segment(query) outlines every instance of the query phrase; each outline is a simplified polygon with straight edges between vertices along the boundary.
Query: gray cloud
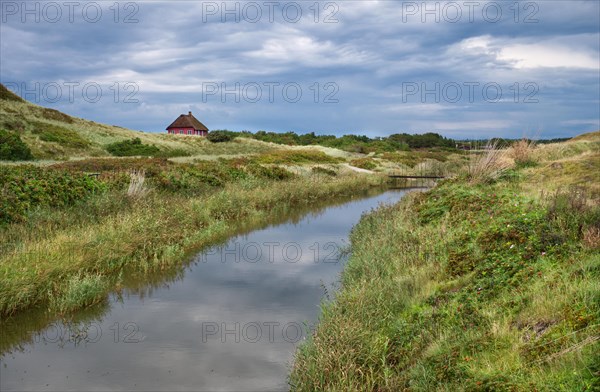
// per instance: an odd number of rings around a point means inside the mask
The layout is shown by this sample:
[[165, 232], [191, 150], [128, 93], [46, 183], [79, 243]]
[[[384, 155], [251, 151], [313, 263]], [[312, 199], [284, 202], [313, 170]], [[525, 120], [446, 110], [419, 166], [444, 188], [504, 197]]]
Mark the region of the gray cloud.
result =
[[[118, 3], [118, 16], [107, 1], [94, 3], [102, 9], [102, 16], [95, 24], [87, 21], [81, 7], [75, 9], [73, 22], [68, 20], [66, 9], [57, 24], [45, 21], [53, 15], [43, 13], [45, 2], [40, 2], [40, 23], [29, 14], [23, 24], [21, 8], [14, 12], [3, 1], [1, 32], [1, 82], [34, 84], [79, 82], [74, 99], [49, 102], [41, 92], [38, 103], [94, 120], [159, 133], [177, 115], [191, 109], [211, 128], [336, 133], [358, 132], [381, 136], [394, 132], [437, 131], [452, 137], [476, 137], [497, 135], [517, 137], [530, 130], [545, 137], [565, 136], [598, 129], [599, 118], [600, 6], [597, 1], [579, 1], [515, 2], [479, 1], [471, 14], [465, 2], [413, 2], [367, 1], [306, 3], [281, 3], [273, 9], [272, 23], [264, 3], [226, 3], [229, 11], [238, 6], [240, 21], [236, 23], [234, 14], [224, 14], [221, 2], [150, 2]], [[82, 85], [92, 82], [102, 85], [103, 98], [93, 104], [82, 97]], [[139, 89], [134, 96], [136, 103], [127, 103], [123, 82], [133, 82]], [[301, 88], [302, 98], [293, 103], [294, 90], [282, 91], [289, 82]], [[490, 83], [503, 89], [501, 98], [482, 88]], [[256, 17], [249, 4], [257, 4], [263, 13], [255, 24], [248, 20]], [[461, 99], [453, 102], [451, 91], [455, 84], [462, 86]], [[464, 84], [479, 84], [472, 101]], [[418, 85], [419, 92], [407, 95], [407, 87]], [[269, 83], [279, 83], [270, 99]], [[455, 18], [456, 3], [463, 15], [453, 24]], [[303, 17], [293, 21], [298, 5]], [[438, 94], [420, 94], [424, 91], [438, 88]], [[119, 82], [120, 96], [115, 97], [115, 82]], [[256, 101], [256, 85], [260, 86], [261, 98]], [[236, 93], [222, 94], [222, 87]], [[124, 23], [127, 16], [137, 23]], [[206, 94], [217, 85], [216, 94]], [[435, 12], [425, 14], [423, 6]], [[528, 97], [538, 102], [522, 102]]]

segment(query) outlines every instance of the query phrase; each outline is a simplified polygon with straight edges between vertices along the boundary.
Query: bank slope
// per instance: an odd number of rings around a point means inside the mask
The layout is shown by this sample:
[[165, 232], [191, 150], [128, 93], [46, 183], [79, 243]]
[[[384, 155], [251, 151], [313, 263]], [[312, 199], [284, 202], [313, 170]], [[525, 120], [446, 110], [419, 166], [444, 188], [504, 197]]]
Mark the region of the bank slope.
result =
[[415, 194], [396, 205], [383, 207], [364, 217], [351, 233], [352, 255], [342, 277], [342, 288], [333, 302], [324, 304], [319, 326], [312, 339], [297, 352], [290, 382], [293, 390], [364, 390], [395, 391], [470, 390], [551, 391], [600, 390], [599, 326], [600, 322], [600, 206], [596, 181], [588, 181], [600, 171], [597, 134], [567, 145], [544, 146], [542, 155], [537, 149], [531, 153], [534, 161], [503, 171], [501, 177], [492, 183], [474, 184], [465, 177], [446, 182], [426, 193]]

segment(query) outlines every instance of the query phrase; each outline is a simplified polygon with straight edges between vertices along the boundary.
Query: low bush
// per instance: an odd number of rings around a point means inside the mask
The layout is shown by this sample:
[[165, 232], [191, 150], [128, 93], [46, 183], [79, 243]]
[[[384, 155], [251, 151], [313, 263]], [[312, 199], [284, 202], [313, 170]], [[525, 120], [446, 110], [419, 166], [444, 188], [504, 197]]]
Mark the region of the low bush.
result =
[[267, 166], [255, 164], [247, 165], [247, 171], [253, 175], [257, 177], [262, 178], [273, 180], [285, 180], [290, 179], [295, 177], [295, 175], [289, 171], [284, 168], [276, 166]]
[[150, 179], [150, 183], [156, 186], [159, 190], [188, 195], [205, 193], [211, 187], [218, 187], [224, 184], [223, 180], [213, 173], [205, 171], [193, 165], [177, 166], [161, 172], [153, 178]]
[[23, 142], [18, 134], [0, 129], [0, 160], [8, 160], [12, 161], [23, 160], [30, 160], [34, 158], [28, 146]]
[[21, 221], [25, 220], [26, 214], [32, 209], [43, 206], [50, 206], [57, 208], [72, 205], [76, 202], [85, 199], [95, 193], [103, 192], [107, 187], [99, 180], [82, 173], [77, 174], [63, 170], [59, 170], [25, 165], [13, 167], [0, 167], [0, 224]]
[[51, 166], [55, 169], [65, 170], [79, 176], [82, 172], [95, 173], [102, 182], [112, 189], [123, 189], [128, 185], [131, 171], [143, 172], [146, 186], [156, 191], [189, 196], [202, 194], [210, 191], [216, 187], [221, 187], [227, 184], [252, 177], [279, 181], [293, 178], [294, 174], [280, 167], [254, 163], [247, 159], [242, 159], [211, 161], [200, 161], [193, 163], [175, 163], [163, 158], [125, 158], [121, 159], [97, 158], [78, 161], [65, 162]]
[[159, 155], [160, 149], [153, 145], [147, 145], [143, 144], [140, 138], [134, 138], [132, 139], [113, 143], [106, 146], [106, 150], [110, 153], [115, 156], [154, 156]]
[[208, 140], [214, 143], [228, 142], [234, 139], [231, 135], [224, 131], [220, 131], [216, 130], [218, 131], [213, 131], [208, 133], [206, 137], [207, 139]]
[[369, 170], [373, 170], [377, 168], [377, 163], [374, 159], [370, 158], [358, 158], [360, 159], [355, 159], [350, 162], [351, 165], [359, 168]]

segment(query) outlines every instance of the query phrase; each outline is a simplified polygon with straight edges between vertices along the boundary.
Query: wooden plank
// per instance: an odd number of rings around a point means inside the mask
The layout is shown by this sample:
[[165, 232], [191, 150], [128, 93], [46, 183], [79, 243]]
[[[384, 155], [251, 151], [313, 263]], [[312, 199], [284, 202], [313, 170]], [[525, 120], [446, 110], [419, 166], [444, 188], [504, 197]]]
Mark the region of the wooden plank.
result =
[[388, 177], [393, 178], [412, 179], [442, 179], [446, 177], [440, 176], [420, 176], [400, 175], [388, 175]]

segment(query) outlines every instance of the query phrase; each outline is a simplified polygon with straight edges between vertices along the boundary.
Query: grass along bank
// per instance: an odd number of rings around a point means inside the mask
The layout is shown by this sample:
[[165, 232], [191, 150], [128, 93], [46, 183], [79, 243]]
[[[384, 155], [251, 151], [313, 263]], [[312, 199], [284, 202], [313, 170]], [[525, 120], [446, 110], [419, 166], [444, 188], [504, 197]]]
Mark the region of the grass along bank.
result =
[[[351, 174], [302, 176], [295, 176], [281, 168], [256, 165], [230, 166], [224, 163], [214, 164], [214, 170], [227, 170], [226, 174], [193, 171], [194, 165], [181, 165], [176, 165], [177, 170], [157, 169], [150, 182], [137, 170], [128, 184], [122, 184], [121, 176], [117, 173], [104, 192], [96, 193], [65, 208], [57, 209], [47, 205], [27, 210], [21, 220], [8, 224], [0, 232], [3, 248], [0, 258], [0, 314], [5, 317], [35, 306], [56, 314], [67, 313], [104, 300], [109, 292], [119, 288], [124, 275], [154, 273], [184, 261], [189, 253], [227, 237], [252, 222], [265, 222], [274, 214], [340, 196], [351, 195], [383, 183], [382, 177]], [[25, 191], [38, 192], [28, 188], [18, 188]], [[52, 186], [43, 181], [39, 186]]]
[[[600, 225], [600, 207], [596, 184], [586, 180], [589, 170], [572, 171], [572, 167], [593, 168], [599, 158], [597, 133], [587, 144], [544, 146], [545, 160], [532, 145], [526, 163], [518, 162], [509, 167], [503, 155], [491, 162], [479, 161], [486, 169], [474, 165], [466, 176], [445, 182], [426, 193], [414, 194], [393, 206], [384, 206], [364, 217], [351, 233], [352, 254], [342, 276], [342, 288], [333, 301], [324, 303], [318, 327], [311, 339], [297, 351], [290, 381], [293, 390], [361, 391], [366, 390], [395, 391], [471, 390], [550, 391], [598, 390], [600, 386], [599, 326], [600, 322]], [[539, 188], [541, 175], [551, 192]], [[570, 177], [570, 186], [565, 186], [565, 175]], [[553, 180], [559, 181], [562, 187], [554, 186]]]

